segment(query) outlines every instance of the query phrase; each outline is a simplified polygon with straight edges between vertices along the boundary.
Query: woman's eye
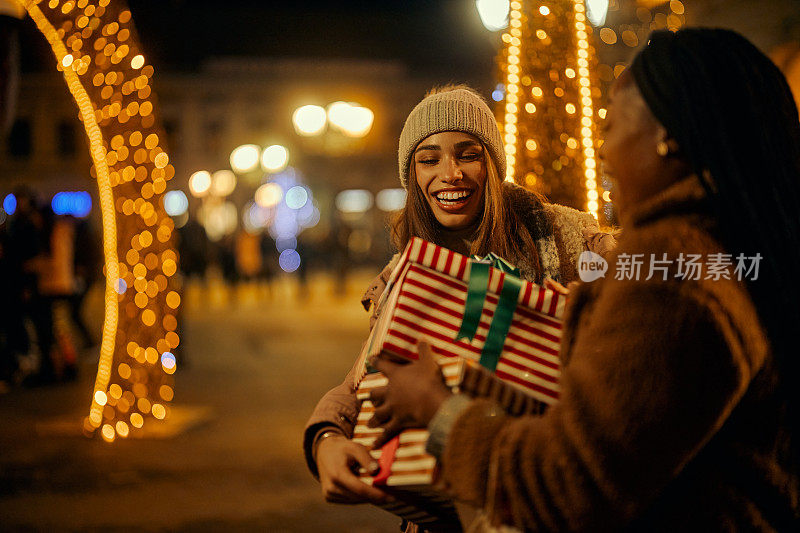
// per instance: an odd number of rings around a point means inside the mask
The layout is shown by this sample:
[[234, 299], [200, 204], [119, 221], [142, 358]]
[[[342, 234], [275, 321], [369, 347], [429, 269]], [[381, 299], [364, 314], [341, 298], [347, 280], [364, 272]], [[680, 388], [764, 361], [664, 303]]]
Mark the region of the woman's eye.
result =
[[438, 159], [432, 158], [422, 158], [424, 159], [419, 159], [418, 162], [425, 165], [435, 165], [438, 161]]
[[461, 155], [461, 158], [465, 160], [472, 161], [479, 159], [481, 155], [480, 153], [465, 153]]

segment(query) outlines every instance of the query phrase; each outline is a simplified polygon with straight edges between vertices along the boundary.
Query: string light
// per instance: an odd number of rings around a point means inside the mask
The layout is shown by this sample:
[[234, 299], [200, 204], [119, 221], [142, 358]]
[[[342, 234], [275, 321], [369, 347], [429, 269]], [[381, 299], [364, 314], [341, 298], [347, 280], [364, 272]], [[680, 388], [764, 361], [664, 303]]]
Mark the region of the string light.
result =
[[522, 34], [521, 30], [522, 6], [519, 1], [512, 1], [510, 5], [509, 17], [510, 37], [506, 42], [506, 52], [507, 60], [505, 86], [505, 103], [506, 109], [504, 125], [504, 133], [506, 161], [506, 181], [514, 181], [517, 139], [517, 118], [520, 87], [519, 86], [520, 59]]
[[[88, 435], [98, 432], [108, 442], [127, 437], [131, 431], [142, 429], [147, 414], [162, 419], [169, 414], [164, 402], [172, 398], [163, 387], [170, 387], [176, 361], [170, 352], [178, 346], [176, 312], [180, 299], [174, 289], [177, 255], [171, 245], [174, 225], [164, 210], [161, 199], [174, 172], [156, 125], [150, 85], [153, 69], [138, 52], [138, 43], [133, 32], [130, 12], [120, 0], [99, 0], [91, 5], [87, 0], [61, 2], [57, 0], [15, 0], [23, 6], [48, 42], [56, 58], [56, 68], [62, 72], [67, 86], [79, 109], [79, 116], [88, 136], [93, 175], [97, 181], [103, 230], [104, 272], [106, 278], [104, 298], [104, 318], [98, 369], [92, 393], [90, 410], [82, 426]], [[172, 358], [168, 369], [159, 363], [159, 353], [169, 353]]]
[[[585, 8], [583, 0], [574, 0], [574, 23], [577, 48], [576, 62], [579, 66], [578, 73], [579, 90], [581, 95], [582, 113], [580, 133], [582, 140], [584, 160], [583, 165], [584, 169], [586, 194], [586, 209], [597, 219], [599, 208], [596, 175], [596, 163], [594, 145], [594, 138], [595, 126], [593, 118], [593, 104], [591, 90], [591, 81], [588, 68], [582, 65], [581, 59], [585, 59], [589, 48], [587, 29], [585, 22]], [[575, 109], [572, 105], [573, 114]]]

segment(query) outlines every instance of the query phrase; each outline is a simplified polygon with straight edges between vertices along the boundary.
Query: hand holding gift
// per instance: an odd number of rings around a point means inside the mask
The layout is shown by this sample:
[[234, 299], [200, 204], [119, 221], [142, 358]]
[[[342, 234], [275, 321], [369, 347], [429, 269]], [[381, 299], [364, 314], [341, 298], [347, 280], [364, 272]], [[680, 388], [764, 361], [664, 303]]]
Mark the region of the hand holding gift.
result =
[[364, 484], [353, 470], [359, 467], [371, 472], [376, 472], [378, 468], [376, 463], [365, 446], [354, 442], [342, 435], [332, 435], [322, 439], [319, 443], [316, 454], [321, 486], [325, 500], [331, 503], [353, 504], [368, 503], [379, 505], [385, 504], [393, 499], [380, 489]]
[[404, 429], [417, 428], [425, 428], [444, 400], [452, 394], [445, 381], [428, 342], [420, 341], [418, 345], [418, 360], [401, 360], [382, 353], [372, 361], [372, 366], [388, 378], [388, 385], [373, 390], [370, 394], [370, 398], [375, 408], [373, 416], [368, 425], [372, 428], [381, 427], [385, 430], [376, 440], [374, 447], [379, 448]]

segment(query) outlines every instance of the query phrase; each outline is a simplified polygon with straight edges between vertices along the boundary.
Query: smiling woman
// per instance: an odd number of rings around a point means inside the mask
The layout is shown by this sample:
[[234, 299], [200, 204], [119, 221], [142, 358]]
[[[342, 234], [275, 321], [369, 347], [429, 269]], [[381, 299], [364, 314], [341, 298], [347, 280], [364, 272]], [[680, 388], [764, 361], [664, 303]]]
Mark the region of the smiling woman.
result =
[[[577, 277], [576, 264], [580, 253], [589, 249], [601, 254], [613, 247], [614, 238], [599, 231], [596, 220], [590, 214], [547, 203], [536, 194], [504, 180], [506, 164], [503, 142], [493, 114], [482, 97], [467, 86], [451, 86], [432, 90], [409, 114], [400, 136], [398, 164], [401, 184], [408, 190], [406, 204], [397, 214], [391, 227], [394, 245], [401, 251], [412, 237], [419, 237], [463, 254], [485, 254], [492, 252], [508, 260], [518, 267], [523, 278], [540, 283], [549, 278], [568, 283]], [[328, 501], [341, 503], [384, 502], [387, 496], [381, 490], [364, 484], [353, 472], [356, 465], [371, 469], [373, 461], [367, 448], [350, 440], [359, 410], [354, 367], [341, 385], [328, 392], [318, 404], [306, 428], [304, 446], [309, 468], [320, 480], [324, 496]], [[374, 281], [362, 299], [366, 310], [375, 305], [371, 325], [382, 311], [377, 304], [397, 260], [397, 255]]]
[[430, 136], [415, 150], [413, 169], [417, 183], [437, 221], [447, 230], [468, 230], [478, 221], [478, 215], [484, 204], [484, 194], [487, 175], [487, 164], [483, 147], [475, 136], [462, 132], [442, 132]]

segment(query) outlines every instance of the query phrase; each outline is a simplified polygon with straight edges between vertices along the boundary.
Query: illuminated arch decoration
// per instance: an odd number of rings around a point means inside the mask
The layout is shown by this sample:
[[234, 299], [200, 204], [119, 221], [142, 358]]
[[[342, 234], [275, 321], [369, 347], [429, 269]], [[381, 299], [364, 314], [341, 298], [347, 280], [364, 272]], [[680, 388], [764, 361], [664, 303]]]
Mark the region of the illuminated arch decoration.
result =
[[173, 222], [164, 210], [161, 199], [175, 171], [163, 146], [163, 135], [157, 125], [151, 83], [154, 70], [141, 55], [130, 12], [122, 0], [15, 0], [24, 7], [48, 41], [69, 89], [79, 108], [79, 118], [86, 131], [93, 165], [92, 176], [97, 179], [103, 228], [105, 288], [105, 313], [97, 375], [92, 393], [91, 407], [82, 427], [87, 435], [99, 434], [107, 441], [136, 435], [150, 416], [161, 420], [168, 415], [168, 403], [173, 397], [173, 378], [176, 362], [172, 352], [179, 344], [176, 315], [180, 302], [176, 275], [178, 257], [172, 246]]

